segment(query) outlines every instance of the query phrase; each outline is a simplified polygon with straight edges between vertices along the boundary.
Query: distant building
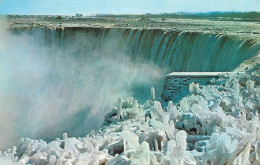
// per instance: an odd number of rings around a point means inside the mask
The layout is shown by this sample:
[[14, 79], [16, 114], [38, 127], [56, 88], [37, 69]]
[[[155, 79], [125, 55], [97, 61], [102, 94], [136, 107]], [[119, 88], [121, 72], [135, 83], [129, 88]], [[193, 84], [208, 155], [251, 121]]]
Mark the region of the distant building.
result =
[[78, 18], [83, 17], [83, 14], [77, 13], [76, 14], [77, 19]]
[[61, 20], [62, 18], [62, 17], [58, 15], [59, 16], [56, 16], [57, 21], [58, 20]]

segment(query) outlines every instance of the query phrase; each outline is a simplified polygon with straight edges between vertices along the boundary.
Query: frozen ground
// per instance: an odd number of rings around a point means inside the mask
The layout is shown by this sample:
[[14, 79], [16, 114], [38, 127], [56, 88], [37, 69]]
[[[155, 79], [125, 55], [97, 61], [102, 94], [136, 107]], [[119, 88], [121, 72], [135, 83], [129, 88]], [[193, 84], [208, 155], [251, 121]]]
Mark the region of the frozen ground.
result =
[[239, 37], [253, 39], [260, 39], [260, 22], [229, 21], [216, 21], [204, 19], [187, 19], [165, 18], [144, 18], [141, 16], [136, 16], [108, 17], [110, 16], [102, 17], [94, 17], [76, 18], [69, 16], [62, 16], [61, 19], [57, 19], [57, 16], [10, 16], [8, 20], [9, 20], [10, 28], [46, 28], [46, 27], [54, 29], [58, 28], [75, 27], [85, 27], [108, 28], [122, 28], [155, 29], [159, 29], [179, 31], [202, 32], [206, 32], [224, 34], [239, 36]]
[[222, 85], [218, 85], [198, 86], [196, 83], [189, 86], [190, 94], [182, 99], [179, 104], [174, 105], [170, 101], [167, 108], [162, 109], [160, 103], [154, 99], [155, 92], [153, 88], [151, 90], [151, 97], [145, 104], [141, 105], [134, 98], [118, 99], [118, 104], [105, 116], [103, 126], [97, 131], [93, 131], [85, 137], [70, 137], [65, 132], [62, 139], [57, 139], [48, 143], [42, 140], [38, 140], [26, 138], [21, 139], [18, 145], [10, 149], [1, 152], [0, 164], [40, 164], [59, 165], [64, 164], [69, 165], [73, 164], [78, 165], [101, 165], [105, 164], [110, 165], [124, 164], [141, 165], [155, 164], [168, 165], [176, 165], [183, 164], [187, 165], [204, 164], [238, 164], [243, 165], [248, 164], [252, 164], [256, 165], [260, 163], [260, 141], [259, 112], [260, 108], [259, 101], [260, 88], [259, 69], [259, 56], [245, 62], [237, 69], [238, 72], [223, 74], [218, 81], [222, 81]]

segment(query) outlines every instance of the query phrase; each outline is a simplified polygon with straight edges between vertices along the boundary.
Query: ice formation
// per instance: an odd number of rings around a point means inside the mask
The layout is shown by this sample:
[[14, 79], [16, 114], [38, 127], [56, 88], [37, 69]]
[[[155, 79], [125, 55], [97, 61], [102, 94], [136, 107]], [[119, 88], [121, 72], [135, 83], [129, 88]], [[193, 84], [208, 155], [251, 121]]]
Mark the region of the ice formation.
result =
[[155, 91], [151, 87], [151, 98], [141, 106], [134, 98], [130, 97], [126, 99], [119, 98], [117, 105], [104, 117], [104, 122], [99, 131], [93, 131], [85, 137], [70, 137], [65, 132], [62, 139], [57, 139], [48, 143], [42, 140], [37, 140], [26, 138], [21, 139], [18, 145], [5, 151], [0, 152], [0, 164], [17, 164], [21, 165], [25, 164], [74, 165], [117, 165], [121, 164], [126, 165], [173, 165], [236, 164], [242, 165], [251, 164], [255, 165], [260, 164], [260, 130], [259, 113], [260, 107], [259, 100], [260, 96], [259, 77], [259, 70], [251, 70], [250, 73], [244, 72], [236, 72], [222, 75], [220, 79], [221, 85], [208, 85], [202, 86], [192, 83], [190, 86], [190, 94], [183, 98], [179, 104], [174, 104], [170, 101], [164, 110], [159, 102], [155, 100]]

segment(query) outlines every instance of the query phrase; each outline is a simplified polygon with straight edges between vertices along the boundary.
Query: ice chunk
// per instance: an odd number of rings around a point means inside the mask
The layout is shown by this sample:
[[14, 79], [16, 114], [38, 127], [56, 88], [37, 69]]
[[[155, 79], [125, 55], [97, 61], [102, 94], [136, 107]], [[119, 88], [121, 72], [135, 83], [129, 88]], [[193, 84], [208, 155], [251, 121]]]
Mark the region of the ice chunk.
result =
[[171, 161], [171, 163], [172, 165], [183, 164], [183, 159], [184, 153], [186, 149], [186, 142], [187, 134], [186, 132], [182, 130], [183, 131], [178, 131], [176, 135], [176, 140], [177, 141], [173, 140], [168, 141], [167, 146], [167, 156], [169, 156]]
[[63, 140], [64, 140], [68, 137], [67, 134], [68, 133], [63, 133]]
[[169, 125], [169, 119], [170, 115], [169, 117], [170, 114], [167, 112], [162, 112], [162, 120], [164, 124]]
[[171, 105], [173, 104], [172, 101], [169, 101], [167, 109], [167, 113], [168, 112], [170, 116], [169, 117], [170, 120], [175, 120], [176, 119], [178, 115], [178, 111], [176, 105]]
[[146, 165], [150, 164], [150, 153], [149, 144], [146, 142], [142, 142], [141, 144], [136, 150], [133, 154], [130, 159], [131, 160], [131, 164], [135, 165], [136, 162], [140, 162], [141, 165]]
[[221, 102], [220, 98], [219, 100], [218, 98], [215, 103], [210, 107], [211, 111], [215, 111], [219, 106]]
[[48, 164], [51, 165], [56, 165], [56, 156], [54, 155], [50, 155], [48, 159]]
[[193, 81], [190, 85], [189, 83], [189, 90], [190, 94], [199, 94], [200, 88], [199, 87], [199, 83], [196, 83], [196, 85]]
[[180, 146], [186, 150], [186, 148], [187, 142], [186, 144], [187, 133], [185, 131], [181, 130], [182, 131], [178, 131], [176, 135], [176, 138], [177, 146]]
[[167, 147], [167, 155], [170, 157], [173, 153], [174, 146], [175, 148], [176, 146], [176, 141], [174, 140], [170, 140], [169, 142], [168, 140]]
[[[131, 148], [135, 150], [138, 148], [139, 144], [139, 138], [138, 136], [134, 134], [129, 132], [130, 131], [124, 131], [120, 133], [120, 135], [124, 140], [130, 147]], [[126, 149], [126, 144], [124, 144], [124, 149]]]
[[152, 86], [151, 88], [151, 100], [154, 101], [155, 99], [155, 90]]
[[189, 110], [189, 105], [187, 101], [187, 99], [188, 98], [184, 97], [183, 98], [180, 102], [180, 106], [181, 110], [185, 111], [183, 112], [188, 112]]
[[117, 121], [120, 121], [121, 120], [122, 112], [122, 100], [120, 97], [118, 100], [117, 116]]
[[240, 87], [238, 82], [236, 80], [234, 83], [234, 97], [238, 102], [238, 100], [240, 96], [239, 93], [240, 95]]
[[254, 86], [255, 82], [251, 80], [248, 80], [246, 83], [248, 93], [251, 94], [255, 93], [254, 92]]
[[116, 157], [115, 158], [109, 161], [106, 165], [121, 165], [119, 164], [125, 165], [129, 165], [130, 163], [129, 159], [124, 155]]

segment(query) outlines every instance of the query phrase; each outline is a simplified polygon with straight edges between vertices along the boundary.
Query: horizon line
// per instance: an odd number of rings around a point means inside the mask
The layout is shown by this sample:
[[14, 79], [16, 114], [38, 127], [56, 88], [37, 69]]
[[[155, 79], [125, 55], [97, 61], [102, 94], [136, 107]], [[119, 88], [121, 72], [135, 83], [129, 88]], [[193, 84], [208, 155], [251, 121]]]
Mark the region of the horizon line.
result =
[[144, 13], [101, 13], [85, 14], [82, 12], [77, 12], [73, 14], [14, 14], [16, 13], [10, 14], [0, 14], [0, 15], [5, 16], [13, 15], [26, 16], [38, 16], [45, 15], [49, 16], [53, 15], [68, 16], [73, 16], [78, 13], [86, 16], [101, 15], [146, 15], [150, 14], [152, 15], [169, 14], [200, 14], [217, 13], [249, 13], [253, 12], [260, 13], [260, 11], [254, 11], [256, 10], [248, 11], [241, 11], [237, 10], [227, 11], [215, 10], [217, 11], [201, 11], [189, 12], [185, 11], [171, 12], [166, 12], [152, 13], [148, 12]]

